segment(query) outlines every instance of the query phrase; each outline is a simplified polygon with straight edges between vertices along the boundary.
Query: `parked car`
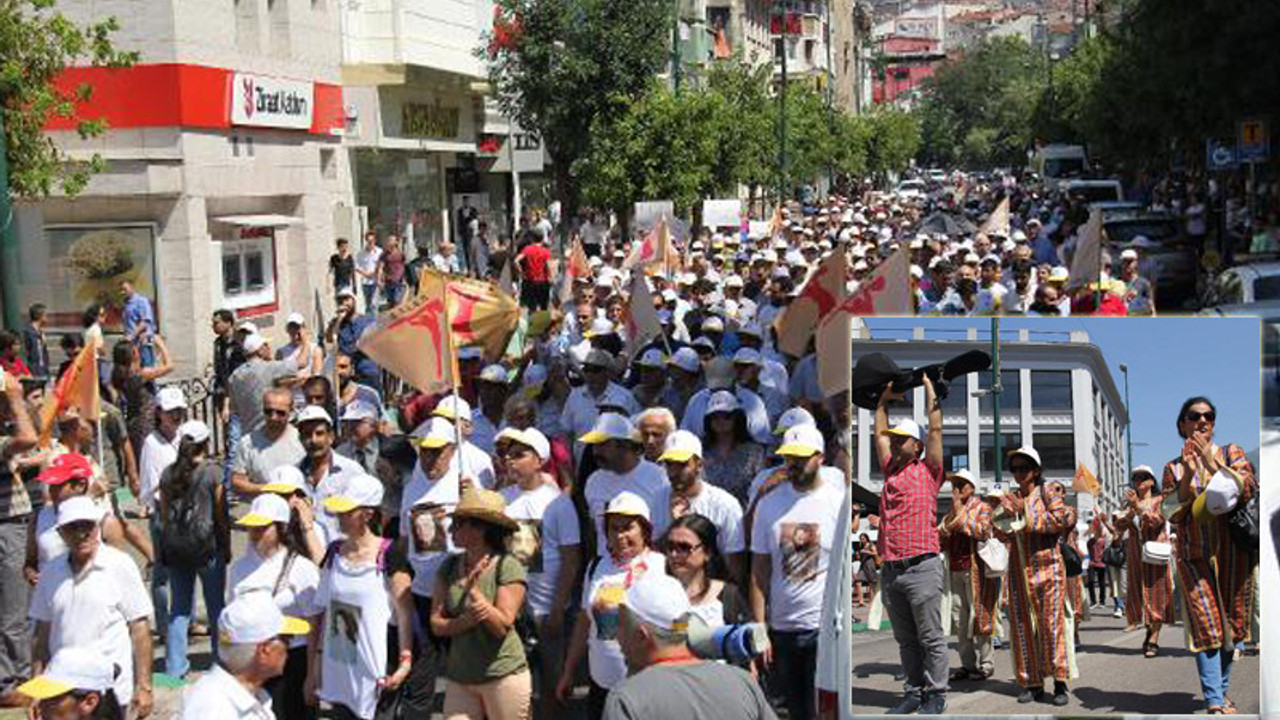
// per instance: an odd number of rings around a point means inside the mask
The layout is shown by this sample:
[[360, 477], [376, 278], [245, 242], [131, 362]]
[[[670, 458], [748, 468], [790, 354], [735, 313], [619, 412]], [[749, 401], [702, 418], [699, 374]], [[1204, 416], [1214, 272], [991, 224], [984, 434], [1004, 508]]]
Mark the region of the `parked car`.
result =
[[1069, 180], [1062, 185], [1068, 197], [1078, 198], [1089, 204], [1104, 202], [1113, 202], [1118, 203], [1124, 201], [1124, 195], [1121, 183], [1116, 180]]
[[[1237, 306], [1251, 306], [1259, 302], [1280, 301], [1280, 262], [1265, 262], [1231, 267], [1219, 273], [1212, 281], [1206, 294], [1206, 305], [1228, 309]], [[1246, 313], [1253, 314], [1251, 310]]]
[[1097, 209], [1101, 211], [1104, 223], [1115, 220], [1135, 218], [1145, 214], [1145, 208], [1141, 203], [1128, 201], [1101, 201], [1088, 204], [1090, 209]]
[[1197, 267], [1194, 249], [1182, 233], [1177, 220], [1168, 215], [1143, 214], [1138, 216], [1104, 221], [1104, 228], [1111, 247], [1111, 257], [1118, 265], [1121, 251], [1131, 247], [1139, 251], [1140, 257], [1139, 273], [1155, 284], [1157, 310], [1162, 312], [1192, 310], [1197, 303], [1196, 292]]
[[904, 200], [911, 199], [923, 199], [926, 195], [927, 188], [926, 184], [923, 180], [915, 179], [901, 181], [896, 187], [895, 191], [900, 198]]

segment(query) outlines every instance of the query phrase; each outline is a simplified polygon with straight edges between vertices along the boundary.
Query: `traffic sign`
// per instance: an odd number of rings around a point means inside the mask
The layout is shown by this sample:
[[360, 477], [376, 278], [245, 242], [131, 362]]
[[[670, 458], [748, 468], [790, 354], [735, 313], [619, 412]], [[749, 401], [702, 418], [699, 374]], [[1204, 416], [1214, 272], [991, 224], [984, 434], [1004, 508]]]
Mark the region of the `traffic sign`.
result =
[[1269, 146], [1268, 128], [1264, 120], [1255, 120], [1240, 121], [1238, 140], [1238, 158], [1240, 162], [1256, 162], [1265, 160], [1268, 156]]
[[1233, 169], [1237, 165], [1236, 148], [1228, 142], [1210, 139], [1206, 141], [1208, 171], [1225, 171]]

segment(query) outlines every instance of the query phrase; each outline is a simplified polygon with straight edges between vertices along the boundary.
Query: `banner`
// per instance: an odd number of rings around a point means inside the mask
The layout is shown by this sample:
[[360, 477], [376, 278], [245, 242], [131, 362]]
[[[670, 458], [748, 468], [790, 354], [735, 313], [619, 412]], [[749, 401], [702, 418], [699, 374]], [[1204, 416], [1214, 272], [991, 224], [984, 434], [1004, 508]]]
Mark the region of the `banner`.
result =
[[639, 243], [635, 243], [623, 264], [622, 270], [642, 269], [647, 275], [660, 271], [674, 273], [680, 269], [681, 260], [672, 242], [669, 223], [665, 216], [659, 218], [654, 226]]
[[635, 273], [632, 278], [629, 301], [624, 319], [624, 325], [626, 333], [626, 352], [628, 359], [634, 358], [637, 352], [651, 341], [661, 336], [662, 332], [653, 302], [653, 297], [647, 281], [642, 273]]
[[421, 275], [418, 294], [379, 316], [376, 326], [365, 332], [357, 344], [359, 348], [379, 365], [403, 379], [417, 389], [427, 394], [450, 391], [458, 377], [456, 355], [451, 342], [446, 305], [446, 276], [425, 270]]
[[846, 296], [845, 282], [847, 263], [847, 255], [837, 252], [828, 256], [809, 277], [800, 292], [778, 316], [774, 323], [778, 350], [797, 359], [803, 356], [814, 331], [825, 318], [839, 307]]
[[489, 282], [442, 274], [430, 269], [423, 269], [423, 281], [430, 276], [445, 284], [452, 337], [455, 347], [478, 345], [483, 346], [486, 359], [494, 362], [501, 357], [511, 334], [515, 330], [520, 318], [520, 308], [517, 300]]
[[704, 226], [713, 229], [724, 227], [738, 228], [741, 224], [742, 202], [738, 199], [722, 199], [718, 200], [703, 200], [703, 216], [702, 221]]
[[74, 408], [84, 420], [96, 421], [100, 415], [99, 377], [96, 348], [93, 344], [88, 344], [80, 350], [72, 363], [58, 380], [51, 398], [47, 399], [42, 407], [39, 442], [41, 447], [48, 447], [57, 418], [68, 409]]
[[1076, 248], [1072, 258], [1067, 288], [1068, 292], [1099, 281], [1102, 271], [1103, 231], [1101, 210], [1095, 209], [1090, 212], [1089, 221], [1078, 229]]
[[992, 212], [987, 219], [983, 221], [976, 234], [986, 236], [995, 234], [1008, 239], [1010, 235], [1010, 224], [1009, 201], [1007, 195]]

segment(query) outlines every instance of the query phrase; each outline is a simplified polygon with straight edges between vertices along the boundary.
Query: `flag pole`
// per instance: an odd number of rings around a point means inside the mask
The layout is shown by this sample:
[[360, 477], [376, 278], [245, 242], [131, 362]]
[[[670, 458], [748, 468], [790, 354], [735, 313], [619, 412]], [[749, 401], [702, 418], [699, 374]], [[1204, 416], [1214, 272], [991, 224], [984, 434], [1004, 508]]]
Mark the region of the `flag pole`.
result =
[[452, 388], [455, 401], [454, 406], [455, 450], [457, 454], [460, 481], [466, 477], [465, 458], [461, 428], [462, 419], [458, 410], [458, 403], [461, 399], [460, 390], [459, 365], [453, 340], [452, 319], [449, 309], [448, 284], [446, 280], [445, 285], [444, 320], [447, 357], [449, 357]]

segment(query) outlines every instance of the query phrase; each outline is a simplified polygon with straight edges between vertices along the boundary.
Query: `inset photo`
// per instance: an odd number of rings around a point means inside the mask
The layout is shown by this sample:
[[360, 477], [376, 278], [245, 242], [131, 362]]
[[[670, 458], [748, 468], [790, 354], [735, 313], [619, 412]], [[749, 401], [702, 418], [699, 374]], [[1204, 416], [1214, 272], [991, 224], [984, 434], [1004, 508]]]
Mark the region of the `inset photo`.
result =
[[[977, 319], [869, 318], [855, 332], [851, 393], [857, 419], [851, 453], [855, 510], [853, 541], [853, 714], [911, 712], [942, 695], [948, 713], [966, 715], [1259, 713], [1261, 607], [1258, 590], [1261, 324], [1257, 318], [1182, 317], [1145, 320], [992, 318]], [[1277, 568], [1274, 547], [1267, 560], [1272, 572]]]

